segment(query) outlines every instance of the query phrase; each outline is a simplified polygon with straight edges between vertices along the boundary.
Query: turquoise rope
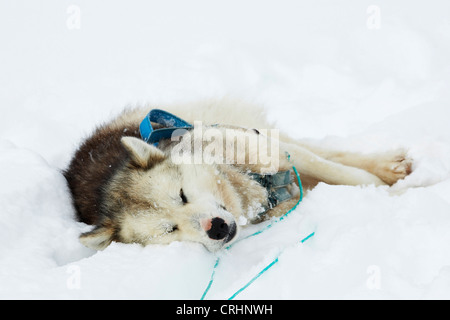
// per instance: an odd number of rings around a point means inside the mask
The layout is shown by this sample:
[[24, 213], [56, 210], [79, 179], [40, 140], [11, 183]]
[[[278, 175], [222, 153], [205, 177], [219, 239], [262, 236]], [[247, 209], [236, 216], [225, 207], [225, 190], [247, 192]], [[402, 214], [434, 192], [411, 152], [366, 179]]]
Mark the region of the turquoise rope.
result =
[[277, 256], [271, 263], [262, 270], [253, 278], [245, 285], [233, 294], [228, 300], [233, 300], [237, 295], [243, 291], [249, 286], [264, 273], [268, 270], [279, 261]]
[[201, 298], [201, 300], [204, 300], [205, 297], [211, 287], [214, 280], [215, 271], [218, 266], [218, 265], [220, 261], [219, 256], [216, 260], [215, 265], [214, 265], [210, 280], [207, 287], [204, 292]]
[[[233, 246], [239, 242], [257, 235], [260, 234], [269, 229], [276, 223], [283, 220], [287, 216], [297, 208], [300, 203], [303, 199], [303, 190], [300, 177], [294, 165], [293, 170], [297, 178], [299, 186], [300, 192], [300, 196], [298, 201], [290, 210], [280, 217], [262, 229], [236, 242], [226, 248], [227, 251]], [[263, 274], [276, 264], [281, 253], [280, 253], [272, 262], [263, 269], [254, 277], [242, 287], [233, 294], [228, 300], [234, 299], [237, 295], [243, 291], [249, 286]], [[220, 257], [217, 257], [209, 282], [200, 300], [204, 300], [212, 285], [214, 281], [215, 272], [220, 262]], [[313, 232], [304, 239], [299, 242], [303, 243], [312, 237], [315, 233]], [[290, 156], [288, 153], [288, 160], [290, 160]]]
[[[272, 262], [263, 269], [253, 278], [246, 284], [232, 295], [228, 300], [233, 300], [237, 295], [243, 291], [249, 286], [258, 278], [276, 264], [279, 260], [280, 253]], [[315, 233], [314, 232], [312, 233], [302, 240], [299, 242], [303, 243], [312, 237]]]
[[301, 241], [302, 244], [309, 239], [315, 235], [315, 232], [312, 232], [312, 233], [302, 240]]

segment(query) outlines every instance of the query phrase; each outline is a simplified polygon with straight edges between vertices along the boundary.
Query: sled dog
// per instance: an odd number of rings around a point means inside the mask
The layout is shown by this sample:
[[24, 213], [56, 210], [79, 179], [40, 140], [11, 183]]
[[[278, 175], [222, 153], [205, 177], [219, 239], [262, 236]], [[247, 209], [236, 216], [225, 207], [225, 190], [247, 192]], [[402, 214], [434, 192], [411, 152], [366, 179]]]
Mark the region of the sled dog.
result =
[[222, 99], [160, 107], [192, 124], [192, 128], [162, 140], [155, 144], [145, 142], [140, 135], [139, 126], [151, 108], [128, 109], [111, 121], [98, 127], [79, 147], [64, 174], [71, 192], [78, 219], [87, 224], [94, 225], [92, 231], [82, 234], [79, 239], [85, 246], [99, 250], [106, 248], [112, 241], [127, 243], [152, 244], [166, 244], [176, 241], [190, 241], [203, 244], [209, 251], [217, 251], [235, 240], [241, 227], [281, 215], [290, 209], [299, 199], [299, 189], [291, 167], [297, 167], [305, 191], [320, 182], [342, 185], [392, 185], [407, 176], [411, 171], [411, 161], [404, 150], [373, 154], [361, 154], [330, 150], [284, 134], [274, 128], [266, 118], [264, 110], [257, 106], [240, 101]]

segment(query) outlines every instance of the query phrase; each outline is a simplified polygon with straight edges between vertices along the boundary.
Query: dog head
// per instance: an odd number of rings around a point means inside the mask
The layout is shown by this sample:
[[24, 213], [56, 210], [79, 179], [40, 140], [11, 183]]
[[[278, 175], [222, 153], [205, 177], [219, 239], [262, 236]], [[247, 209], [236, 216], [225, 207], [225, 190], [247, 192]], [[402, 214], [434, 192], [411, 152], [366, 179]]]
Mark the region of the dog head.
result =
[[102, 201], [102, 220], [92, 231], [81, 235], [80, 240], [85, 246], [100, 250], [105, 248], [113, 241], [128, 243], [153, 244], [166, 244], [176, 241], [191, 241], [201, 243], [210, 251], [217, 251], [235, 239], [237, 231], [236, 217], [242, 214], [239, 195], [225, 174], [216, 165], [202, 164], [175, 164], [163, 151], [136, 138], [124, 137], [121, 141], [129, 156], [124, 166], [115, 173], [105, 188]]

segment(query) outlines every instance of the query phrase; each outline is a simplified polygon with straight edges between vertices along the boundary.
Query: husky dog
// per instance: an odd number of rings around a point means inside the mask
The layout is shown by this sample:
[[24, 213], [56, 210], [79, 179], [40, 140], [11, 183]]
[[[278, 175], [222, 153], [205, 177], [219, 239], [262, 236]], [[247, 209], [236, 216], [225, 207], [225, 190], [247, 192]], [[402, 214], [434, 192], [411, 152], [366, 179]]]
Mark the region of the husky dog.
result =
[[[404, 150], [375, 154], [360, 154], [328, 150], [285, 135], [277, 131], [266, 121], [264, 109], [241, 101], [223, 99], [189, 104], [166, 106], [162, 108], [195, 125], [193, 129], [175, 138], [160, 141], [157, 147], [142, 140], [139, 131], [139, 126], [149, 110], [145, 109], [127, 109], [114, 120], [99, 127], [77, 150], [68, 168], [64, 173], [73, 196], [73, 201], [79, 221], [95, 226], [93, 230], [80, 236], [80, 240], [85, 246], [98, 250], [104, 249], [113, 241], [126, 243], [155, 244], [166, 244], [176, 241], [190, 241], [203, 244], [209, 251], [216, 251], [231, 243], [237, 236], [240, 227], [247, 222], [258, 222], [268, 218], [281, 215], [290, 209], [299, 199], [299, 188], [290, 180], [284, 187], [289, 196], [273, 205], [270, 201], [270, 189], [253, 176], [266, 177], [289, 171], [294, 165], [299, 172], [304, 190], [314, 187], [319, 182], [344, 185], [391, 185], [411, 173], [411, 163]], [[216, 151], [208, 157], [179, 151], [181, 140], [188, 136], [192, 136], [187, 145]], [[230, 132], [236, 137], [257, 143], [230, 143], [226, 138]], [[254, 155], [269, 153], [271, 161], [263, 161]], [[195, 137], [195, 130], [203, 129], [201, 137]]]

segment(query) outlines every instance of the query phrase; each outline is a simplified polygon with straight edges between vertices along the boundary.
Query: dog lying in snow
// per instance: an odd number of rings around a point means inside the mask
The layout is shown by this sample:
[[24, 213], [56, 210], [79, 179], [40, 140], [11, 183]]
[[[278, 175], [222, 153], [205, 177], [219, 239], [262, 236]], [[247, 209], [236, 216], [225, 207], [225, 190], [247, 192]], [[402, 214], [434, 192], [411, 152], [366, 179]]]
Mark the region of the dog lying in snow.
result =
[[[303, 188], [310, 189], [320, 182], [343, 185], [391, 185], [411, 173], [411, 163], [403, 150], [377, 154], [359, 154], [329, 150], [288, 137], [277, 131], [266, 121], [264, 109], [238, 101], [224, 100], [169, 106], [163, 108], [194, 125], [192, 129], [173, 137], [161, 140], [157, 147], [140, 139], [139, 125], [149, 111], [140, 109], [126, 110], [114, 120], [99, 127], [77, 150], [68, 168], [64, 173], [73, 197], [73, 201], [79, 220], [94, 226], [94, 230], [80, 235], [80, 240], [85, 246], [99, 250], [106, 248], [113, 241], [126, 243], [155, 244], [167, 244], [174, 241], [191, 241], [201, 243], [210, 251], [217, 251], [233, 241], [242, 225], [281, 215], [290, 209], [299, 199], [299, 188], [289, 171], [294, 165], [300, 174]], [[275, 177], [282, 182], [274, 186]]]

